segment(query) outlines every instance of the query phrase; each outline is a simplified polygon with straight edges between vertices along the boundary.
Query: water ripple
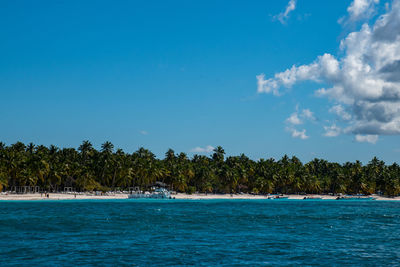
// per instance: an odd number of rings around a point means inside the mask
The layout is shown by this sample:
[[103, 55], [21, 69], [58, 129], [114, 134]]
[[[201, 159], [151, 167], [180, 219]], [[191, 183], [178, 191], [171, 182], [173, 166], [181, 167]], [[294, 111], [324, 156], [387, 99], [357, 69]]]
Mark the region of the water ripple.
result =
[[205, 266], [235, 266], [250, 265], [254, 266], [277, 265], [397, 265], [400, 261], [400, 203], [386, 202], [284, 201], [261, 201], [94, 201], [0, 202], [0, 249], [2, 266], [26, 266], [36, 264], [43, 266], [63, 265], [104, 266], [116, 265], [129, 266], [171, 265], [180, 266], [194, 265]]

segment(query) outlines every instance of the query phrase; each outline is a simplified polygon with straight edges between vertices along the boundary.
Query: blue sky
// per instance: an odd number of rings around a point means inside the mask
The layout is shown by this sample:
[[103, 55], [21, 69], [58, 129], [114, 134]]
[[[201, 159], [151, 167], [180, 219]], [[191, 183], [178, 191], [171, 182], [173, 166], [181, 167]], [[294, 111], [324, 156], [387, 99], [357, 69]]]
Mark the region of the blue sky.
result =
[[[379, 15], [389, 11], [385, 1], [369, 6], [373, 11], [354, 21], [348, 8], [353, 1], [332, 1], [302, 0], [294, 1], [296, 7], [284, 16], [289, 1], [201, 1], [0, 1], [0, 140], [9, 145], [17, 141], [64, 147], [78, 147], [83, 140], [90, 140], [97, 148], [106, 140], [130, 153], [144, 145], [161, 158], [169, 147], [192, 156], [195, 151], [221, 145], [230, 156], [244, 153], [254, 159], [295, 155], [305, 162], [317, 157], [340, 162], [359, 160], [367, 162], [375, 155], [390, 163], [400, 157], [400, 139], [397, 132], [361, 132], [351, 126], [360, 123], [361, 118], [347, 123], [334, 117], [332, 107], [341, 105], [352, 118], [358, 114], [354, 106], [337, 98], [316, 96], [316, 89], [332, 87], [337, 81], [322, 78], [316, 81], [308, 77], [299, 82], [299, 77], [289, 86], [278, 79], [270, 80], [279, 84], [279, 92], [275, 95], [268, 91], [269, 82], [264, 84], [263, 92], [258, 91], [257, 76], [264, 73], [265, 81], [293, 66], [308, 65], [327, 52], [339, 59], [349, 53], [340, 49], [340, 42], [351, 32], [359, 32], [362, 23], [374, 24]], [[335, 136], [326, 136], [327, 128], [334, 124], [343, 129]], [[294, 113], [300, 121], [296, 124], [288, 120]]]

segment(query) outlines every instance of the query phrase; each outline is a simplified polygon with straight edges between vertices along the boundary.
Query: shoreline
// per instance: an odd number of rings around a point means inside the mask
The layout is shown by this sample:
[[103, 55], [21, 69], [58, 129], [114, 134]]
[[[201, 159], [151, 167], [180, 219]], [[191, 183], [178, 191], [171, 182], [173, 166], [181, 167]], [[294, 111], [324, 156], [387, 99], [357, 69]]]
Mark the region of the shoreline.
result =
[[[274, 195], [269, 196], [265, 195], [240, 194], [232, 194], [234, 195], [228, 194], [193, 194], [191, 195], [183, 193], [179, 193], [175, 195], [176, 199], [199, 200], [208, 199], [212, 200], [213, 199], [249, 199], [247, 200], [256, 199], [269, 199], [269, 197], [274, 196]], [[292, 200], [304, 200], [305, 197], [307, 197], [307, 200], [336, 200], [338, 196], [315, 194], [298, 195], [298, 194], [285, 194], [279, 196], [283, 199]], [[376, 195], [369, 196], [362, 196], [360, 200], [363, 200], [364, 197], [366, 201], [370, 197], [376, 198], [373, 200], [384, 201], [400, 201], [400, 196], [391, 198], [392, 197], [387, 197]], [[281, 198], [277, 198], [278, 200]]]
[[[59, 193], [50, 193], [48, 198], [43, 194], [38, 193], [34, 194], [0, 194], [0, 201], [8, 200], [15, 201], [38, 200], [119, 200], [128, 199], [128, 194], [124, 193], [109, 195], [76, 194], [70, 193], [71, 194]], [[178, 200], [230, 200], [256, 200], [269, 199], [270, 196], [264, 195], [240, 194], [206, 194], [202, 193], [192, 194], [178, 193], [171, 196]], [[282, 199], [293, 200], [302, 200], [306, 197], [310, 200], [336, 200], [337, 196], [312, 194], [302, 195], [288, 194], [290, 195], [281, 195]], [[387, 197], [376, 195], [362, 197], [360, 200], [364, 198], [373, 197], [378, 201], [400, 201], [400, 196], [396, 197]]]

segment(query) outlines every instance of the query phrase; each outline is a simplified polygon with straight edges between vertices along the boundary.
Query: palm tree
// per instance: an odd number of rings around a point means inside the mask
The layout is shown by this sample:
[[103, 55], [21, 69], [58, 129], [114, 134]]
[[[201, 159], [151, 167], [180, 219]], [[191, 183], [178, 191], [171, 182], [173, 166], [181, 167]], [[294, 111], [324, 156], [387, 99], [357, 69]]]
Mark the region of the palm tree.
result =
[[80, 151], [82, 159], [82, 163], [85, 164], [86, 164], [87, 161], [90, 154], [93, 150], [93, 146], [92, 145], [89, 141], [85, 140], [79, 147], [78, 150]]
[[3, 188], [8, 186], [7, 172], [5, 164], [5, 159], [6, 147], [5, 143], [1, 142], [0, 143], [0, 193], [3, 189]]
[[273, 159], [254, 161], [244, 155], [225, 157], [225, 150], [218, 145], [211, 157], [196, 155], [191, 159], [184, 153], [176, 154], [171, 148], [166, 152], [163, 160], [158, 160], [152, 152], [144, 148], [140, 148], [132, 154], [124, 153], [120, 148], [114, 153], [114, 147], [110, 141], [102, 144], [100, 151], [95, 150], [89, 141], [83, 141], [77, 150], [72, 148], [60, 149], [52, 145], [48, 147], [31, 143], [26, 145], [20, 142], [7, 146], [0, 141], [0, 187], [29, 186], [40, 186], [48, 190], [58, 191], [60, 186], [69, 187], [75, 187], [80, 190], [105, 190], [109, 188], [138, 186], [145, 187], [157, 181], [163, 181], [177, 191], [188, 192], [198, 191], [203, 192], [238, 192], [244, 190], [257, 193], [270, 193], [274, 192], [289, 193], [305, 192], [310, 193], [361, 193], [365, 194], [380, 193], [390, 196], [394, 196], [400, 194], [400, 168], [396, 163], [389, 166], [375, 157], [364, 167], [359, 161], [342, 164], [331, 163], [321, 159], [315, 159], [303, 165], [301, 161], [295, 157], [289, 158], [286, 154], [278, 162]]
[[104, 186], [108, 184], [106, 180], [106, 172], [109, 171], [110, 168], [112, 164], [112, 155], [114, 146], [111, 142], [107, 141], [101, 145], [101, 157], [102, 165], [101, 170], [100, 183]]
[[224, 150], [221, 146], [216, 146], [218, 147], [213, 150], [214, 152], [214, 154], [212, 156], [213, 160], [217, 162], [223, 162], [224, 160], [225, 151]]

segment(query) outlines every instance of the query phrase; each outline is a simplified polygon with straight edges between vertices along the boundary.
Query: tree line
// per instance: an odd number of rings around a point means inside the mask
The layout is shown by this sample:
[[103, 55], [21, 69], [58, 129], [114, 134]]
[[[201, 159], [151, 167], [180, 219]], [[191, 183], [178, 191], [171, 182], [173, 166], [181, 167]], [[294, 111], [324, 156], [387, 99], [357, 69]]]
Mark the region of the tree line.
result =
[[44, 191], [52, 192], [61, 191], [66, 187], [71, 187], [78, 191], [95, 191], [126, 190], [133, 187], [139, 187], [144, 189], [158, 181], [165, 183], [174, 191], [192, 193], [196, 192], [211, 193], [237, 193], [242, 192], [258, 194], [277, 193], [293, 194], [298, 193], [322, 193], [371, 194], [376, 193], [391, 196], [400, 195], [400, 168], [398, 164], [387, 165], [375, 157], [365, 166], [359, 161], [341, 164], [327, 161], [322, 159], [316, 159], [304, 164], [295, 156], [290, 158], [286, 155], [278, 160], [272, 158], [255, 161], [250, 159], [245, 155], [225, 157], [224, 149], [218, 145], [210, 156], [194, 155], [191, 159], [184, 153], [177, 154], [170, 148], [163, 159], [159, 159], [149, 150], [141, 148], [130, 154], [120, 149], [115, 150], [111, 142], [102, 143], [100, 150], [96, 150], [89, 141], [84, 141], [77, 150], [73, 148], [59, 148], [53, 145], [47, 146], [30, 144], [26, 145], [20, 142], [7, 146], [0, 141], [0, 191], [23, 186], [38, 186]]

